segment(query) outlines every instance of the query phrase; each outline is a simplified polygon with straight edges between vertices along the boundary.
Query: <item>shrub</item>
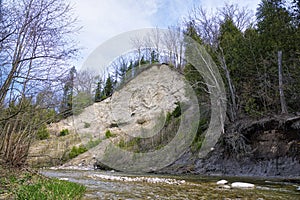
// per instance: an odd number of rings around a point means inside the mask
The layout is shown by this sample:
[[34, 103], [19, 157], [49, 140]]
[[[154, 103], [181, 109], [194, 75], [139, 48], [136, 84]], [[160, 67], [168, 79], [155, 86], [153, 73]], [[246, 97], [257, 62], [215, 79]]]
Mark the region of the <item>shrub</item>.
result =
[[126, 144], [124, 139], [123, 138], [119, 141], [118, 146], [121, 148], [125, 148]]
[[96, 146], [100, 143], [101, 143], [101, 140], [99, 139], [95, 140], [91, 140], [85, 145], [87, 149], [90, 149]]
[[174, 103], [177, 105], [173, 112], [172, 111], [172, 116], [174, 116], [176, 118], [180, 116], [181, 116], [181, 107], [179, 102]]
[[44, 140], [49, 138], [50, 136], [50, 134], [48, 130], [46, 125], [44, 123], [38, 130], [36, 134], [36, 139], [40, 140]]
[[69, 154], [69, 158], [71, 159], [76, 157], [81, 154], [87, 151], [88, 149], [82, 145], [78, 146], [80, 147], [74, 146], [73, 146]]
[[179, 102], [174, 103], [177, 105], [176, 108], [171, 112], [173, 113], [168, 112], [166, 116], [166, 124], [164, 125], [168, 125], [171, 121], [173, 118], [177, 118], [181, 116], [181, 107]]
[[88, 128], [92, 125], [90, 123], [84, 122], [84, 128]]
[[111, 137], [115, 137], [116, 135], [110, 132], [112, 131], [108, 130], [105, 132], [105, 135], [107, 139]]
[[62, 131], [61, 129], [59, 136], [65, 136], [69, 134], [69, 130], [67, 129], [63, 129]]

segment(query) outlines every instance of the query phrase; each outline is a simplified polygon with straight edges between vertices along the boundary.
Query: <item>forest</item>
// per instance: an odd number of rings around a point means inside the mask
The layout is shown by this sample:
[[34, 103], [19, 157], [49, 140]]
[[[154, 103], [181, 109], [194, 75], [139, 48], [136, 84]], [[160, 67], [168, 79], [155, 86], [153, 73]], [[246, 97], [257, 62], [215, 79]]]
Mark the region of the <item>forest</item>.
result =
[[[96, 76], [88, 71], [81, 71], [70, 65], [72, 59], [80, 54], [80, 49], [72, 36], [81, 30], [76, 24], [72, 8], [65, 1], [53, 0], [42, 1], [24, 0], [19, 2], [1, 1], [0, 10], [0, 136], [0, 164], [12, 167], [22, 167], [26, 162], [30, 145], [35, 139], [43, 139], [48, 137], [47, 124], [54, 122], [71, 115], [80, 113], [80, 109], [107, 98], [125, 82], [127, 78], [135, 75], [139, 68], [145, 65], [156, 63], [165, 63], [182, 73], [193, 86], [201, 106], [209, 104], [206, 86], [203, 82], [203, 78], [192, 64], [188, 63], [185, 59], [185, 54], [188, 46], [184, 38], [189, 37], [204, 47], [217, 65], [226, 87], [227, 103], [227, 124], [246, 118], [261, 118], [265, 116], [299, 114], [300, 106], [300, 2], [296, 0], [289, 2], [282, 0], [262, 0], [254, 13], [249, 9], [227, 4], [213, 12], [209, 12], [200, 6], [195, 6], [189, 13], [182, 22], [169, 28], [169, 34], [163, 35], [154, 32], [148, 40], [140, 41], [133, 38], [132, 43], [136, 50], [125, 56], [121, 56], [112, 62], [104, 76]], [[160, 50], [160, 43], [164, 43], [168, 47], [168, 51]], [[155, 48], [143, 48], [150, 43]]]

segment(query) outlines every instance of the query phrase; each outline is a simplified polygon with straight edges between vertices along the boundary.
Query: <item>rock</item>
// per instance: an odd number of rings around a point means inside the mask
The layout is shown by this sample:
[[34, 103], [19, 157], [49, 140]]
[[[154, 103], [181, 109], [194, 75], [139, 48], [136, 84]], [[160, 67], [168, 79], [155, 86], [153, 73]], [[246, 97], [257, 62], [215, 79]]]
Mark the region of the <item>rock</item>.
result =
[[224, 180], [217, 181], [217, 185], [223, 185], [228, 183], [228, 181], [223, 179]]
[[95, 174], [88, 177], [92, 178], [94, 178], [92, 179], [98, 178], [106, 180], [114, 181], [133, 182], [145, 182], [155, 184], [161, 184], [178, 185], [184, 184], [186, 183], [185, 180], [179, 180], [167, 178], [162, 178], [154, 177], [156, 178], [148, 177], [128, 177], [111, 175]]
[[59, 180], [68, 181], [70, 179], [66, 178], [59, 178]]
[[230, 189], [232, 188], [228, 185], [219, 185], [219, 188], [222, 189]]
[[231, 187], [234, 188], [253, 188], [256, 186], [254, 184], [242, 182], [235, 182], [231, 184]]
[[297, 186], [299, 187], [295, 190], [300, 191], [300, 186]]

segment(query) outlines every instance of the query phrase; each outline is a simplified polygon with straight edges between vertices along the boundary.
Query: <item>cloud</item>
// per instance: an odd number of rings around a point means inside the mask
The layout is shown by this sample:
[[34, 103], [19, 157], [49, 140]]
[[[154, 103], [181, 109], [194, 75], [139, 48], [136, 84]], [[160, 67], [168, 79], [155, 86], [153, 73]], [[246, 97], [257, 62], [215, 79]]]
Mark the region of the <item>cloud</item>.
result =
[[[144, 0], [142, 1], [136, 0], [69, 0], [74, 6], [75, 12], [78, 17], [80, 26], [83, 27], [80, 33], [76, 38], [79, 42], [80, 46], [84, 48], [82, 52], [82, 57], [77, 60], [74, 64], [76, 67], [80, 67], [88, 55], [98, 46], [110, 38], [124, 32], [137, 29], [153, 27], [166, 28], [169, 26], [176, 25], [180, 19], [187, 15], [189, 10], [195, 5], [200, 4], [207, 8], [213, 8], [224, 5], [225, 0], [200, 0]], [[243, 6], [248, 5], [253, 5], [253, 1], [256, 7], [258, 0], [246, 0], [244, 1], [232, 0], [228, 3], [237, 3]]]
[[[84, 48], [83, 53], [83, 57], [85, 57], [94, 49], [103, 42], [111, 37], [126, 31], [142, 28], [154, 27], [154, 16], [158, 11], [161, 6], [161, 1], [157, 0], [148, 0], [144, 1], [128, 0], [124, 1], [114, 0], [103, 1], [95, 0], [88, 0], [84, 1], [80, 0], [70, 0], [71, 3], [74, 4], [75, 11], [78, 16], [80, 25], [83, 27], [77, 39], [80, 43], [80, 45]], [[83, 61], [78, 61], [81, 63]]]
[[221, 0], [201, 0], [201, 2], [200, 4], [205, 8], [210, 10], [213, 9], [213, 10], [219, 7], [221, 7], [225, 5], [225, 3], [230, 4], [237, 4], [241, 7], [247, 7], [252, 10], [255, 11], [257, 7], [261, 0], [242, 0], [244, 1], [238, 0], [227, 0], [229, 1]]

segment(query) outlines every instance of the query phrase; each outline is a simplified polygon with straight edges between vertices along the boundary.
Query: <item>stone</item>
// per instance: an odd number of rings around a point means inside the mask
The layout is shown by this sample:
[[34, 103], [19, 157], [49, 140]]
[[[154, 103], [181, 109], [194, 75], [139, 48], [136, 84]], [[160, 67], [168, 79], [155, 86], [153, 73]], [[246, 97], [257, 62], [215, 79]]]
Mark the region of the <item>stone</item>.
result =
[[66, 178], [59, 178], [59, 180], [68, 181], [70, 179]]
[[217, 185], [223, 185], [228, 183], [228, 181], [223, 179], [224, 180], [217, 181]]
[[228, 185], [219, 185], [218, 188], [223, 189], [230, 189], [232, 188]]
[[248, 189], [253, 188], [256, 186], [254, 184], [242, 182], [233, 182], [231, 185], [232, 188], [250, 188]]

